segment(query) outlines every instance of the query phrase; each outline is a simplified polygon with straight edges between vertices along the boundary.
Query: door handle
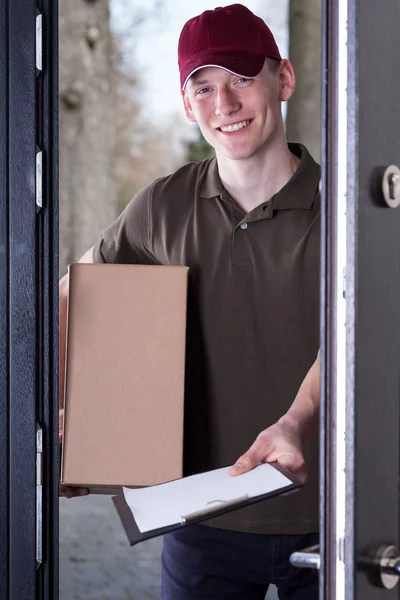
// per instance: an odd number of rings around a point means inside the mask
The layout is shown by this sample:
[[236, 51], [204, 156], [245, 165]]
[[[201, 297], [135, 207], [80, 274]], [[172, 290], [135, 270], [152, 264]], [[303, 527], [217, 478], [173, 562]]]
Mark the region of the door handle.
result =
[[292, 553], [289, 560], [292, 565], [296, 567], [305, 568], [316, 569], [320, 569], [320, 548], [318, 544], [300, 551]]
[[[388, 589], [392, 589], [397, 585], [400, 578], [400, 553], [394, 545], [382, 545], [376, 550], [372, 551], [370, 557], [364, 558], [358, 561], [359, 566], [368, 573], [371, 583], [376, 586]], [[320, 569], [320, 550], [319, 545], [314, 545], [303, 550], [292, 553], [289, 560], [293, 566], [301, 568]]]
[[[400, 578], [400, 554], [394, 545], [382, 545], [376, 550], [372, 551], [370, 556], [357, 561], [363, 570], [367, 571], [372, 584], [376, 586], [388, 589], [392, 589], [397, 585]], [[300, 551], [294, 552], [290, 557], [290, 562], [293, 566], [303, 568], [320, 569], [320, 549], [318, 544]]]

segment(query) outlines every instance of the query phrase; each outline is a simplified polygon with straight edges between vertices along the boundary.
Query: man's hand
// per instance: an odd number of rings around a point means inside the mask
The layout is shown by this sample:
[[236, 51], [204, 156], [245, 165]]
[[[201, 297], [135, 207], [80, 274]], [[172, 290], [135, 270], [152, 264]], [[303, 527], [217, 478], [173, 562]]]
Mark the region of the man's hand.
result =
[[233, 476], [239, 475], [249, 471], [261, 463], [265, 463], [276, 462], [296, 476], [304, 484], [307, 478], [306, 471], [302, 449], [302, 441], [300, 431], [296, 423], [291, 422], [282, 417], [278, 422], [261, 432], [254, 443], [245, 454], [243, 454], [231, 468], [228, 473]]
[[[64, 486], [59, 480], [59, 497], [65, 497], [69, 498], [83, 496], [90, 494], [89, 489], [85, 488], [74, 487], [68, 486]], [[61, 451], [63, 431], [64, 410], [60, 408], [59, 413], [59, 445]]]
[[302, 448], [304, 440], [318, 431], [319, 419], [320, 389], [320, 352], [309, 370], [300, 387], [293, 403], [284, 416], [276, 423], [260, 433], [256, 440], [246, 453], [241, 456], [229, 471], [229, 475], [239, 475], [252, 469], [259, 463], [277, 462], [298, 478], [302, 483], [306, 483], [307, 477]]
[[90, 493], [89, 489], [85, 488], [78, 487], [66, 486], [59, 482], [59, 497], [63, 497], [70, 498], [84, 496], [89, 495]]

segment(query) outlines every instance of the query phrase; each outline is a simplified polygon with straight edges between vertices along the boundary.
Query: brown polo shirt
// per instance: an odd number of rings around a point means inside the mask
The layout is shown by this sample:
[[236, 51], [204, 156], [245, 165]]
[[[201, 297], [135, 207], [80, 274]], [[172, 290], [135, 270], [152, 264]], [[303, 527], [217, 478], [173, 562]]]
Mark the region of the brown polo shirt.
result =
[[[292, 179], [276, 194], [245, 215], [221, 184], [216, 158], [186, 165], [173, 174], [159, 179], [142, 189], [110, 228], [103, 233], [95, 247], [94, 258], [96, 262], [184, 265], [190, 266], [189, 277], [185, 408], [185, 475], [231, 465], [254, 441], [261, 431], [277, 421], [290, 407], [301, 383], [317, 355], [319, 343], [320, 204], [318, 189], [320, 169], [303, 145], [290, 144], [291, 151], [302, 159]], [[318, 530], [318, 441], [317, 436], [304, 449], [309, 481], [300, 492], [259, 503], [212, 520], [210, 524], [228, 529], [264, 533], [306, 533]]]

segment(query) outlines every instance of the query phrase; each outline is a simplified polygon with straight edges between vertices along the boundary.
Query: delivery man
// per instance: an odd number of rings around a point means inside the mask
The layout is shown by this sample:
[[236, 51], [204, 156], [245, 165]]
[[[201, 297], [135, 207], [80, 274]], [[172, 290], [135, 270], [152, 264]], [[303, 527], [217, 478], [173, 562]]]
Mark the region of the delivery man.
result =
[[[319, 579], [315, 571], [296, 569], [289, 564], [290, 553], [318, 542], [319, 515], [318, 457], [319, 369], [319, 305], [320, 169], [303, 145], [286, 142], [280, 102], [289, 100], [296, 86], [293, 65], [282, 57], [266, 23], [241, 4], [206, 11], [186, 22], [179, 38], [178, 57], [183, 105], [189, 122], [197, 122], [204, 137], [215, 150], [215, 158], [189, 164], [143, 188], [80, 261], [84, 262], [189, 265], [185, 406], [185, 475], [231, 465], [231, 476], [240, 475], [261, 462], [277, 461], [302, 479], [308, 483], [297, 493], [261, 502], [211, 520], [204, 525], [194, 525], [165, 536], [162, 560], [162, 600], [262, 600], [270, 583], [277, 584], [280, 600], [317, 600]], [[60, 282], [60, 386], [62, 395], [68, 280], [65, 276]], [[68, 497], [89, 492], [60, 486], [60, 494]]]

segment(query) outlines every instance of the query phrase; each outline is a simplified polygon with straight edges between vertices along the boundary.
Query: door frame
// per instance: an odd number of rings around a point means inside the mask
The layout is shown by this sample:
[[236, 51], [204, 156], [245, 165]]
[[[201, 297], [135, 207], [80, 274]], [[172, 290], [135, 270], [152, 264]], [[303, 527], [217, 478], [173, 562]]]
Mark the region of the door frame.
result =
[[[31, 600], [35, 598], [54, 600], [58, 599], [58, 191], [57, 167], [58, 79], [58, 6], [50, 0], [0, 0], [0, 194], [0, 340], [0, 412], [0, 541], [1, 553], [6, 559], [0, 561], [0, 600]], [[37, 28], [40, 13], [42, 17], [42, 36]]]

